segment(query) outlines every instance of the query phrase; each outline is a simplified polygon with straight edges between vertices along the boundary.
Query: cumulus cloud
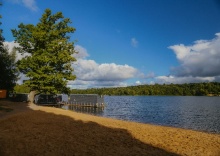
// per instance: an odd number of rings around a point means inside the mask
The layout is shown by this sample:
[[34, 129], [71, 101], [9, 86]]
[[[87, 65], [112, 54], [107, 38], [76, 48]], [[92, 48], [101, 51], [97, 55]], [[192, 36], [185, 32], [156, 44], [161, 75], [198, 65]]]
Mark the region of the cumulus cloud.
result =
[[5, 41], [7, 42], [3, 42], [4, 46], [6, 46], [10, 52], [11, 51], [13, 51], [11, 50], [15, 47], [19, 47], [19, 44], [14, 42], [15, 41], [9, 42]]
[[219, 71], [220, 63], [220, 33], [217, 33], [215, 38], [211, 40], [201, 40], [195, 41], [193, 45], [187, 46], [183, 45], [183, 44], [171, 46], [169, 48], [174, 51], [179, 62], [180, 62], [180, 66], [173, 68], [171, 72], [177, 76], [183, 76], [204, 77], [212, 77], [219, 76], [220, 74], [220, 69]]
[[203, 82], [220, 81], [220, 69], [219, 71], [220, 63], [220, 33], [216, 33], [216, 37], [214, 39], [210, 40], [200, 40], [196, 41], [191, 45], [187, 46], [183, 44], [175, 45], [168, 47], [170, 49], [176, 54], [176, 57], [180, 64], [180, 65], [171, 69], [171, 75], [169, 76], [159, 76], [154, 79], [158, 83], [184, 83], [199, 82]]
[[[127, 65], [118, 65], [114, 63], [107, 64], [109, 63], [98, 64], [93, 60], [89, 60], [85, 59], [88, 55], [87, 51], [82, 46], [77, 48], [83, 53], [78, 55], [81, 56], [74, 68], [75, 68], [75, 74], [79, 77], [75, 82], [74, 80], [75, 85], [82, 83], [86, 83], [86, 85], [105, 86], [120, 86], [127, 85], [126, 80], [134, 78], [142, 79], [133, 83], [137, 85], [144, 83], [140, 82], [145, 79], [150, 79], [152, 84], [157, 83], [163, 84], [164, 83], [168, 84], [170, 83], [179, 84], [184, 83], [205, 82], [220, 81], [220, 69], [219, 71], [220, 63], [220, 33], [216, 33], [216, 37], [210, 40], [199, 40], [195, 41], [192, 45], [186, 45], [182, 44], [169, 46], [168, 48], [172, 50], [176, 56], [179, 63], [179, 65], [171, 69], [169, 76], [156, 76], [154, 72], [151, 72], [147, 74], [140, 73], [137, 69], [131, 66]], [[138, 41], [134, 38], [132, 38], [131, 41], [132, 46], [136, 47], [138, 45]]]
[[37, 4], [36, 6], [36, 1], [34, 0], [7, 0], [10, 2], [15, 4], [19, 4], [23, 5], [27, 8], [33, 11], [37, 11], [38, 9]]
[[[8, 52], [11, 52], [12, 51], [14, 47], [19, 47], [19, 44], [14, 42], [15, 41], [9, 42], [5, 41], [7, 42], [3, 42], [4, 46], [8, 48]], [[24, 57], [30, 55], [28, 54], [22, 54], [17, 51], [16, 52], [16, 57], [17, 55], [16, 60], [17, 61], [23, 58]]]
[[77, 75], [78, 79], [86, 81], [96, 80], [97, 81], [120, 81], [127, 80], [127, 79], [135, 77], [135, 76], [138, 72], [138, 70], [128, 65], [117, 65], [114, 63], [106, 64], [108, 63], [99, 64], [97, 63], [93, 60], [87, 60], [79, 59], [75, 65], [73, 65], [75, 70], [75, 74]]
[[82, 88], [86, 86], [89, 87], [106, 87], [123, 86], [127, 86], [126, 80], [136, 77], [144, 77], [144, 74], [141, 73], [135, 68], [126, 64], [122, 65], [120, 65], [113, 63], [105, 63], [99, 64], [95, 61], [90, 59], [87, 59], [88, 54], [86, 49], [79, 45], [75, 45], [75, 49], [78, 53], [73, 56], [77, 58], [77, 62], [72, 65], [74, 69], [74, 73], [77, 77], [76, 81], [71, 81], [67, 84], [70, 86], [78, 86], [78, 88]]
[[195, 77], [189, 76], [179, 77], [171, 75], [169, 76], [157, 76], [155, 79], [156, 83], [165, 84], [163, 83], [168, 84], [172, 83], [175, 84], [190, 83], [206, 82], [208, 82], [215, 81], [215, 77]]
[[94, 81], [96, 80], [92, 81], [94, 80], [90, 81], [86, 81], [75, 79], [77, 80], [71, 81], [68, 82], [68, 86], [71, 88], [84, 89], [88, 88], [92, 88], [96, 87], [94, 88], [110, 87], [124, 87], [128, 85], [126, 82], [118, 81]]
[[138, 77], [142, 79], [150, 79], [155, 77], [155, 73], [154, 72], [150, 72], [146, 74], [142, 73], [140, 73]]
[[79, 45], [76, 45], [75, 48], [74, 48], [77, 53], [73, 54], [73, 56], [77, 59], [83, 59], [89, 56], [89, 54], [88, 54], [86, 49], [83, 47]]
[[33, 11], [37, 11], [38, 9], [38, 8], [36, 4], [35, 0], [22, 0], [22, 2], [25, 6], [26, 7]]
[[[98, 64], [95, 60], [87, 59], [89, 55], [86, 49], [79, 45], [75, 45], [75, 51], [78, 52], [72, 55], [78, 60], [71, 65], [74, 69], [74, 70], [73, 74], [77, 76], [77, 79], [74, 81], [70, 81], [68, 82], [68, 86], [72, 88], [81, 88], [102, 87], [119, 87], [119, 86], [123, 87], [128, 85], [132, 85], [126, 82], [127, 80], [135, 78], [146, 79], [154, 77], [154, 73], [152, 72], [146, 75], [142, 73], [137, 69], [133, 67], [126, 64], [122, 65], [113, 63], [104, 63]], [[12, 41], [13, 42], [4, 42], [4, 45], [8, 47], [10, 53], [11, 50], [12, 52], [13, 47], [19, 47], [19, 44]], [[22, 84], [24, 80], [28, 79], [24, 75], [20, 75], [20, 80], [16, 83]], [[28, 55], [29, 54], [25, 54], [21, 55], [21, 54], [17, 52], [17, 59], [15, 60], [19, 60]], [[138, 80], [136, 84], [140, 84], [142, 83]]]
[[21, 72], [19, 75], [19, 81], [18, 79], [17, 84], [21, 85], [22, 83], [23, 85], [24, 80], [26, 80], [30, 79], [23, 74]]
[[77, 80], [72, 81], [68, 81], [67, 87], [68, 85], [68, 87], [73, 89], [74, 88], [80, 89], [84, 89], [88, 88], [89, 84], [89, 82], [88, 81], [84, 81], [76, 79]]
[[[14, 47], [19, 47], [19, 44], [14, 42], [15, 41], [9, 42], [5, 41], [7, 42], [3, 42], [4, 46], [7, 48], [9, 53], [13, 50]], [[24, 74], [20, 73], [19, 76], [19, 80], [16, 82], [19, 84], [23, 84], [23, 81], [28, 79]], [[24, 57], [30, 55], [28, 54], [20, 54], [17, 50], [16, 53], [16, 60], [14, 61], [18, 62], [17, 61], [22, 59]]]
[[141, 85], [142, 84], [139, 80], [134, 83], [137, 85]]
[[138, 46], [138, 42], [136, 38], [132, 38], [131, 40], [131, 44], [133, 47], [137, 47]]

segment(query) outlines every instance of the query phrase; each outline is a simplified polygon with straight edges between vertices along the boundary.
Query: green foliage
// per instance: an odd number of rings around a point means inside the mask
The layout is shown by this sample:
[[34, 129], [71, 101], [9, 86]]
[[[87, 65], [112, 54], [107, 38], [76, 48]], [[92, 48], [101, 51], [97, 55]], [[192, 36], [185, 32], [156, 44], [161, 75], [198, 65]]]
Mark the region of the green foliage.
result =
[[15, 58], [16, 54], [14, 49], [11, 53], [9, 53], [7, 48], [5, 47], [0, 50], [0, 65], [1, 69], [0, 80], [0, 89], [13, 90], [13, 89], [16, 84], [17, 79], [18, 81], [18, 75], [19, 75], [18, 71], [16, 67]]
[[19, 25], [17, 31], [16, 29], [12, 30], [13, 35], [17, 43], [19, 43], [20, 47], [17, 47], [18, 51], [23, 54], [29, 54], [18, 62], [18, 69], [30, 79], [24, 82], [31, 90], [39, 91], [37, 92], [42, 93], [56, 93], [61, 92], [68, 93], [69, 89], [67, 85], [68, 80], [74, 80], [76, 75], [72, 75], [73, 69], [71, 66], [72, 61], [73, 62], [77, 60], [71, 55], [75, 53], [74, 48], [74, 43], [69, 41], [70, 39], [69, 33], [74, 33], [75, 30], [76, 29], [68, 25], [71, 23], [69, 18], [64, 18], [61, 12], [52, 15], [51, 10], [46, 9], [40, 20], [38, 24], [36, 25], [29, 24], [25, 25], [22, 23]]
[[77, 94], [90, 94], [109, 95], [160, 95], [189, 96], [195, 96], [212, 95], [217, 96], [215, 95], [220, 95], [220, 83], [216, 82], [212, 82], [208, 83], [200, 83], [180, 84], [165, 84], [161, 85], [157, 84], [153, 85], [149, 85], [131, 86], [126, 87], [106, 88], [94, 88], [82, 90], [77, 89], [73, 89], [70, 93]]
[[[200, 83], [180, 84], [169, 84], [157, 85], [159, 84], [153, 85], [146, 85], [132, 86], [126, 87], [106, 88], [100, 88], [80, 89], [75, 89], [71, 90], [72, 95], [73, 94], [89, 94], [110, 95], [158, 95], [187, 96], [193, 96], [214, 95], [220, 95], [220, 83], [216, 82], [212, 82], [208, 83]], [[30, 88], [24, 85], [16, 85], [14, 89], [17, 92], [24, 93], [28, 93], [30, 90]]]
[[[0, 79], [0, 89], [12, 90], [16, 84], [16, 83], [18, 76], [18, 72], [16, 68], [15, 60], [16, 56], [16, 52], [14, 48], [11, 53], [9, 53], [8, 48], [4, 46], [3, 41], [4, 43], [4, 38], [2, 34], [3, 30], [1, 28], [0, 31], [0, 66], [1, 70]], [[0, 17], [1, 19], [1, 15]]]
[[18, 84], [14, 87], [14, 91], [17, 93], [29, 93], [30, 92], [30, 88], [27, 86], [23, 84], [24, 85], [20, 85]]

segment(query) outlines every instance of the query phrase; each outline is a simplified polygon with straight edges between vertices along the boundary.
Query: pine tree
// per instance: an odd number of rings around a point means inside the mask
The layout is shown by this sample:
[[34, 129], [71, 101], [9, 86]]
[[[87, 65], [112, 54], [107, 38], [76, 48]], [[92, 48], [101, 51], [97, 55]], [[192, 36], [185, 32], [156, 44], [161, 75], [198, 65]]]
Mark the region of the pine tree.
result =
[[68, 25], [71, 23], [70, 18], [64, 18], [61, 12], [52, 15], [51, 11], [50, 9], [46, 9], [40, 20], [38, 24], [36, 25], [29, 24], [25, 25], [22, 23], [18, 25], [18, 29], [11, 30], [16, 42], [19, 43], [18, 51], [23, 54], [28, 54], [18, 62], [18, 67], [20, 71], [26, 75], [30, 79], [24, 82], [32, 91], [36, 91], [39, 93], [50, 93], [55, 94], [59, 92], [67, 93], [71, 90], [67, 87], [67, 83], [69, 80], [73, 80], [77, 77], [71, 73], [73, 73], [73, 69], [71, 65], [76, 59], [72, 55], [75, 53], [74, 48], [74, 42], [69, 42], [70, 38], [69, 34], [74, 32], [76, 29]]

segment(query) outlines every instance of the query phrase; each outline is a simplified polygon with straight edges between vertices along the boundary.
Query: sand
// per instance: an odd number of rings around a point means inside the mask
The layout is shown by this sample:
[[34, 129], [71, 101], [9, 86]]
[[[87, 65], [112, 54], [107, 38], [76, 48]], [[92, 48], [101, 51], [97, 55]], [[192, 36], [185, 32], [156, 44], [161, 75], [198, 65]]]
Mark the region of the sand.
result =
[[137, 155], [137, 156], [146, 155], [153, 155], [157, 156], [164, 155], [178, 155], [201, 156], [220, 156], [220, 134], [213, 134], [184, 129], [161, 126], [131, 122], [83, 114], [57, 108], [37, 106], [33, 104], [21, 103], [15, 103], [2, 100], [0, 102], [0, 108], [9, 108], [12, 110], [7, 112], [6, 109], [0, 109], [0, 156], [44, 155], [53, 156], [63, 155], [70, 156], [74, 155], [79, 156], [84, 155], [92, 156], [90, 155], [98, 156]]

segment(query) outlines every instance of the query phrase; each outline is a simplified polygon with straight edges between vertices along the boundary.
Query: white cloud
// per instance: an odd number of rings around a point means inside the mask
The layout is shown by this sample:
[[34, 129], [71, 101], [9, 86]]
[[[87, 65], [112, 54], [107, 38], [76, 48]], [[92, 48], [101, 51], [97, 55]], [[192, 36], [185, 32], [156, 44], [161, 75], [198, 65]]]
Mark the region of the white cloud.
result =
[[141, 85], [141, 82], [139, 80], [134, 83], [137, 85]]
[[[5, 41], [7, 42], [3, 42], [4, 46], [6, 46], [8, 48], [8, 52], [11, 52], [14, 47], [19, 47], [19, 44], [14, 42], [15, 41], [9, 42]], [[17, 61], [21, 59], [26, 56], [30, 55], [28, 54], [22, 54], [17, 51], [16, 52], [16, 56], [17, 54], [16, 61]]]
[[37, 5], [36, 4], [35, 0], [22, 0], [23, 4], [28, 8], [33, 11], [37, 11], [38, 9]]
[[[127, 65], [118, 65], [114, 63], [108, 63], [98, 64], [93, 60], [89, 60], [85, 59], [88, 54], [86, 50], [82, 47], [78, 48], [82, 53], [79, 58], [76, 65], [74, 66], [75, 70], [75, 73], [78, 77], [76, 81], [74, 81], [75, 85], [82, 83], [87, 86], [127, 86], [126, 80], [135, 78], [152, 80], [151, 82], [152, 84], [157, 83], [163, 84], [164, 83], [170, 83], [179, 84], [183, 83], [204, 82], [220, 81], [220, 69], [219, 71], [220, 63], [220, 33], [217, 33], [215, 38], [211, 40], [200, 40], [196, 41], [191, 45], [187, 45], [189, 46], [183, 44], [170, 46], [169, 48], [176, 54], [176, 57], [179, 62], [179, 66], [171, 68], [170, 76], [156, 76], [154, 72], [151, 72], [147, 74], [140, 73], [137, 69], [131, 66]], [[135, 38], [132, 38], [131, 42], [134, 47], [137, 46], [138, 42]], [[137, 85], [143, 84], [140, 79], [133, 83]]]
[[[9, 42], [5, 41], [7, 42], [3, 42], [4, 46], [8, 48], [8, 52], [10, 53], [13, 49], [15, 47], [19, 47], [19, 44], [14, 42], [15, 41]], [[20, 73], [19, 78], [20, 79], [16, 82], [19, 84], [23, 84], [23, 80], [27, 80], [28, 79], [24, 74]], [[17, 50], [16, 53], [16, 61], [15, 59], [16, 62], [24, 57], [30, 55], [28, 54], [22, 54], [24, 55], [20, 54]]]
[[131, 44], [133, 47], [137, 47], [138, 46], [138, 42], [136, 38], [132, 38], [131, 40]]
[[162, 84], [166, 83], [164, 84], [169, 84], [171, 83], [176, 84], [191, 83], [206, 82], [216, 81], [215, 80], [215, 78], [213, 77], [193, 77], [191, 76], [179, 77], [171, 75], [172, 76], [159, 76], [155, 77], [156, 84], [157, 83]]
[[76, 45], [75, 47], [75, 51], [78, 52], [72, 55], [77, 59], [83, 59], [89, 56], [89, 54], [88, 54], [86, 49], [83, 47], [79, 45]]
[[106, 64], [108, 63], [99, 64], [97, 63], [93, 60], [87, 60], [79, 59], [75, 65], [73, 65], [73, 66], [75, 70], [75, 74], [77, 75], [78, 79], [86, 81], [90, 81], [94, 80], [99, 81], [122, 81], [135, 77], [136, 74], [137, 76], [138, 70], [128, 65], [117, 65], [114, 63]]
[[86, 81], [75, 79], [77, 80], [71, 81], [68, 82], [68, 86], [71, 88], [83, 89], [90, 88], [95, 88], [93, 87], [97, 88], [110, 87], [124, 87], [129, 85], [125, 82], [121, 81], [98, 81], [94, 80], [90, 81]]
[[38, 9], [37, 4], [36, 6], [36, 1], [34, 0], [7, 0], [10, 2], [15, 4], [19, 4], [23, 5], [27, 8], [33, 11], [37, 11]]
[[219, 71], [220, 63], [220, 33], [216, 33], [216, 37], [214, 39], [210, 40], [199, 40], [195, 41], [192, 45], [187, 46], [183, 44], [175, 45], [167, 47], [172, 50], [176, 55], [177, 60], [179, 61], [180, 65], [171, 69], [171, 75], [169, 76], [159, 76], [155, 77], [154, 82], [162, 84], [165, 83], [169, 84], [170, 83], [179, 84], [186, 83], [207, 82], [212, 82], [214, 81], [219, 82], [220, 80], [220, 69]]
[[[81, 46], [76, 44], [75, 49], [78, 53], [72, 55], [78, 60], [72, 64], [72, 65], [74, 69], [74, 73], [77, 77], [78, 78], [74, 81], [69, 81], [68, 86], [80, 88], [97, 87], [104, 87], [123, 86], [127, 86], [126, 80], [136, 77], [138, 75], [144, 75], [139, 73], [137, 69], [131, 66], [124, 64], [126, 65], [118, 65], [114, 63], [107, 63], [99, 64], [97, 63], [93, 60], [88, 60], [85, 58], [89, 56], [89, 55], [84, 47]], [[4, 42], [4, 45], [8, 47], [10, 53], [10, 51], [14, 48], [12, 47], [17, 47], [20, 45], [19, 44], [12, 41], [13, 42]], [[21, 55], [21, 54], [17, 52], [17, 57], [16, 61], [21, 59], [25, 56], [27, 56], [27, 54]], [[24, 80], [28, 79], [23, 75], [19, 76], [21, 77], [19, 81], [18, 82], [20, 85]]]
[[75, 45], [75, 50], [78, 51], [78, 54], [74, 54], [74, 58], [75, 56], [77, 58], [77, 62], [72, 65], [74, 69], [74, 73], [77, 77], [76, 81], [72, 81], [67, 85], [80, 88], [87, 87], [108, 87], [123, 86], [127, 86], [126, 80], [131, 79], [137, 77], [145, 77], [144, 74], [140, 73], [137, 69], [131, 66], [124, 64], [126, 65], [120, 65], [113, 63], [105, 63], [99, 64], [93, 60], [86, 59], [87, 56], [89, 56], [86, 49], [79, 45]]
[[69, 81], [67, 85], [69, 87], [73, 89], [74, 88], [80, 89], [84, 89], [88, 88], [89, 82], [90, 81], [86, 81], [78, 80], [77, 79], [73, 81]]
[[154, 78], [155, 77], [155, 73], [154, 72], [150, 72], [146, 74], [142, 73], [140, 73], [138, 77], [143, 79], [147, 79]]
[[19, 81], [18, 79], [17, 84], [23, 84], [24, 79], [25, 80], [28, 80], [29, 78], [24, 75], [25, 74], [20, 73], [19, 77]]
[[[74, 69], [74, 73], [77, 77], [78, 78], [74, 81], [69, 81], [68, 85], [72, 88], [81, 88], [102, 87], [107, 87], [126, 86], [130, 84], [127, 84], [126, 80], [139, 77], [139, 78], [144, 79], [150, 78], [155, 75], [153, 74], [155, 73], [150, 73], [146, 75], [142, 73], [141, 73], [135, 68], [126, 64], [124, 65], [120, 65], [113, 63], [105, 63], [99, 64], [93, 60], [90, 60], [86, 59], [89, 55], [86, 49], [80, 45], [76, 45], [74, 49], [78, 52], [72, 55], [78, 60], [71, 65]], [[11, 42], [4, 42], [4, 45], [8, 47], [9, 51], [10, 52], [13, 48], [14, 47], [19, 47], [19, 44], [13, 41]], [[28, 54], [21, 55], [21, 54], [17, 52], [17, 59], [15, 60], [19, 60], [26, 56], [28, 56]], [[25, 80], [28, 78], [23, 75], [20, 75], [21, 79], [17, 82], [20, 84]]]
[[11, 51], [13, 51], [11, 50], [15, 47], [19, 47], [19, 44], [14, 42], [15, 41], [9, 42], [5, 41], [7, 42], [3, 42], [4, 46], [6, 46], [10, 52]]
[[215, 38], [211, 40], [201, 40], [195, 41], [193, 45], [187, 46], [183, 45], [183, 44], [171, 46], [169, 48], [174, 51], [178, 60], [180, 64], [178, 67], [176, 67], [171, 70], [171, 74], [180, 77], [185, 77], [189, 76], [196, 77], [213, 77], [220, 76], [220, 69], [219, 71], [220, 63], [220, 33], [217, 33]]

